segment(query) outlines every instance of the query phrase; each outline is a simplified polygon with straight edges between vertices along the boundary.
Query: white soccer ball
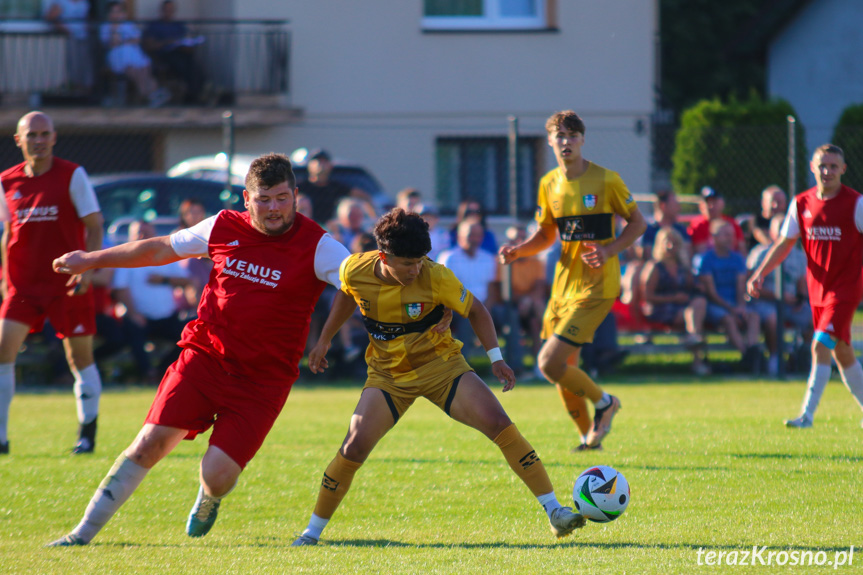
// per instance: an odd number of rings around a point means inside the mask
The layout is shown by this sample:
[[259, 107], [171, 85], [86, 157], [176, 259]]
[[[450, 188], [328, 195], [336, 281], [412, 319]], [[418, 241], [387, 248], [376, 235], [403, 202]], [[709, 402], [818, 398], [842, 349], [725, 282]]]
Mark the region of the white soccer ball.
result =
[[623, 514], [629, 504], [630, 496], [630, 490], [629, 485], [625, 477], [613, 468], [606, 466], [596, 466], [586, 470], [580, 474], [576, 480], [573, 493], [573, 499], [576, 510], [589, 520], [601, 523], [613, 521]]

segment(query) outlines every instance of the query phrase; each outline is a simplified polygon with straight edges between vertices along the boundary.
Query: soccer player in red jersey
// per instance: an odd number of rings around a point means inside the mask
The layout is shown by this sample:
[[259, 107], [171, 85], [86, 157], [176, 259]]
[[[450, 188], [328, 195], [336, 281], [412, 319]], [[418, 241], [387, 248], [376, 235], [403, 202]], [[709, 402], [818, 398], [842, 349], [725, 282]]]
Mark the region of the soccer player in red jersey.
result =
[[193, 226], [165, 236], [132, 242], [92, 253], [72, 252], [54, 260], [56, 272], [76, 274], [93, 268], [154, 266], [192, 257], [209, 256], [215, 267], [203, 291], [197, 318], [187, 325], [181, 337], [182, 354], [165, 374], [141, 431], [131, 445], [120, 455], [91, 500], [80, 523], [68, 534], [50, 546], [87, 545], [134, 491], [150, 469], [184, 439], [191, 439], [212, 426], [213, 430], [200, 467], [201, 488], [185, 528], [188, 536], [201, 537], [212, 528], [222, 498], [232, 490], [244, 468], [257, 452], [281, 410], [299, 373], [298, 364], [303, 354], [313, 308], [326, 283], [339, 287], [339, 265], [350, 253], [313, 221], [296, 212], [296, 184], [290, 160], [282, 154], [260, 156], [252, 163], [244, 185], [245, 213], [226, 210]]
[[759, 295], [764, 277], [771, 273], [787, 256], [800, 237], [807, 257], [807, 281], [815, 331], [812, 346], [812, 366], [800, 417], [784, 421], [787, 427], [807, 428], [812, 426], [815, 411], [831, 374], [831, 358], [836, 360], [842, 380], [859, 404], [863, 408], [863, 371], [851, 345], [851, 326], [853, 315], [863, 296], [863, 196], [840, 182], [847, 168], [842, 149], [832, 144], [824, 144], [815, 151], [810, 167], [818, 185], [795, 197], [790, 206], [778, 238], [762, 263], [749, 280], [748, 291], [754, 298]]
[[93, 336], [96, 332], [94, 299], [90, 287], [92, 272], [76, 274], [71, 279], [54, 273], [52, 263], [56, 257], [73, 250], [98, 250], [101, 246], [103, 235], [103, 220], [95, 194], [83, 167], [52, 155], [57, 136], [52, 119], [42, 112], [34, 111], [23, 116], [18, 123], [14, 141], [23, 153], [24, 162], [0, 173], [0, 219], [5, 221], [2, 238], [3, 302], [0, 308], [0, 454], [9, 453], [8, 415], [15, 388], [15, 363], [18, 352], [29, 333], [41, 331], [47, 318], [61, 339], [74, 380], [77, 412], [80, 425], [78, 441], [72, 451], [77, 454], [93, 452], [102, 382], [93, 357]]

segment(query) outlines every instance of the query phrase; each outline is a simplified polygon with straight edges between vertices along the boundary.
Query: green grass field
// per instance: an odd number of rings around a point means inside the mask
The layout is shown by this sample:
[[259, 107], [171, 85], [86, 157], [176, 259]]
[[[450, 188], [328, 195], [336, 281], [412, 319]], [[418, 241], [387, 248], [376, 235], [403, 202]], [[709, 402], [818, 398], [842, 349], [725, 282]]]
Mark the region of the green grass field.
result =
[[[75, 437], [72, 393], [20, 393], [13, 403], [11, 417], [12, 455], [0, 457], [0, 573], [615, 573], [828, 572], [835, 566], [805, 567], [698, 565], [698, 549], [728, 553], [765, 546], [774, 551], [823, 553], [826, 560], [863, 543], [863, 499], [860, 495], [862, 452], [859, 408], [835, 377], [828, 387], [813, 430], [785, 430], [780, 420], [796, 414], [803, 391], [803, 383], [709, 382], [634, 383], [630, 377], [606, 385], [624, 404], [603, 452], [572, 454], [575, 432], [551, 385], [524, 385], [498, 397], [541, 456], [562, 502], [571, 505], [571, 489], [577, 473], [594, 464], [610, 465], [624, 473], [632, 486], [632, 503], [618, 522], [589, 525], [559, 542], [550, 533], [544, 511], [506, 465], [498, 449], [477, 432], [454, 423], [425, 401], [419, 401], [378, 447], [356, 477], [352, 489], [316, 548], [290, 548], [294, 535], [304, 527], [313, 506], [322, 472], [343, 438], [360, 389], [346, 386], [295, 387], [281, 418], [233, 493], [224, 501], [215, 529], [204, 539], [191, 539], [184, 535], [185, 519], [197, 493], [197, 466], [207, 438], [184, 443], [150, 473], [133, 497], [87, 548], [46, 549], [41, 546], [69, 531], [78, 521], [97, 484], [140, 427], [154, 390], [141, 388], [110, 391], [104, 395], [97, 454], [74, 457], [65, 454]], [[863, 572], [863, 553], [856, 552], [853, 565], [834, 569], [841, 573]]]

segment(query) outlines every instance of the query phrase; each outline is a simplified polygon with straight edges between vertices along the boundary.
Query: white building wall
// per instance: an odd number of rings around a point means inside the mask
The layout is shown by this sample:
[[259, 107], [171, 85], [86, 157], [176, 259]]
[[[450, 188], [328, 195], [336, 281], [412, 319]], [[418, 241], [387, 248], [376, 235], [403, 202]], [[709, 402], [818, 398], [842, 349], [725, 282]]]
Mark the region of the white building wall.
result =
[[[557, 31], [521, 32], [422, 32], [422, 1], [380, 0], [373, 2], [345, 2], [341, 0], [288, 0], [276, 3], [265, 0], [236, 0], [235, 17], [291, 20], [291, 105], [304, 111], [301, 120], [294, 125], [239, 132], [236, 151], [254, 153], [274, 150], [289, 152], [298, 147], [325, 147], [337, 156], [360, 162], [376, 174], [391, 194], [410, 185], [430, 194], [435, 188], [435, 139], [442, 135], [505, 136], [508, 115], [518, 115], [522, 134], [544, 136], [544, 119], [558, 109], [575, 108], [587, 124], [586, 157], [621, 173], [633, 191], [648, 191], [650, 176], [649, 135], [635, 131], [638, 122], [646, 131], [653, 108], [654, 48], [656, 5], [654, 0], [557, 0]], [[215, 134], [183, 134], [169, 138], [167, 165], [191, 154], [188, 150], [202, 148], [201, 154], [217, 150], [221, 139]]]
[[829, 141], [843, 109], [850, 104], [863, 102], [863, 73], [860, 66], [860, 56], [863, 51], [863, 3], [858, 0], [818, 0], [805, 6], [791, 24], [774, 39], [768, 52], [768, 92], [771, 97], [783, 98], [793, 105], [806, 131], [806, 143], [810, 153], [818, 146]]

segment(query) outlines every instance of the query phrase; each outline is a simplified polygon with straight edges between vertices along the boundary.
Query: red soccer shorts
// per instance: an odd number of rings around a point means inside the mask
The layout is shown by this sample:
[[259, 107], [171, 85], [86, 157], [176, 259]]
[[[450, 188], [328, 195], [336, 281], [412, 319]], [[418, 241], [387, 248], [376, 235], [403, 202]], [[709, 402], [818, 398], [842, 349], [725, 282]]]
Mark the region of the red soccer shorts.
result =
[[813, 324], [816, 332], [821, 331], [832, 335], [836, 338], [843, 341], [847, 344], [851, 345], [851, 327], [854, 313], [857, 307], [854, 303], [848, 302], [835, 302], [826, 306], [812, 306]]
[[60, 338], [94, 335], [96, 331], [95, 316], [95, 306], [92, 290], [88, 290], [85, 294], [70, 296], [64, 294], [56, 296], [29, 297], [16, 292], [5, 299], [0, 307], [0, 318], [7, 319], [31, 326], [31, 333], [37, 333], [42, 331], [46, 317]]
[[218, 360], [205, 353], [185, 348], [176, 362], [170, 366], [162, 380], [145, 422], [188, 430], [187, 439], [192, 439], [213, 426], [209, 444], [221, 449], [242, 468], [254, 457], [281, 411], [292, 386], [266, 386], [226, 373]]

